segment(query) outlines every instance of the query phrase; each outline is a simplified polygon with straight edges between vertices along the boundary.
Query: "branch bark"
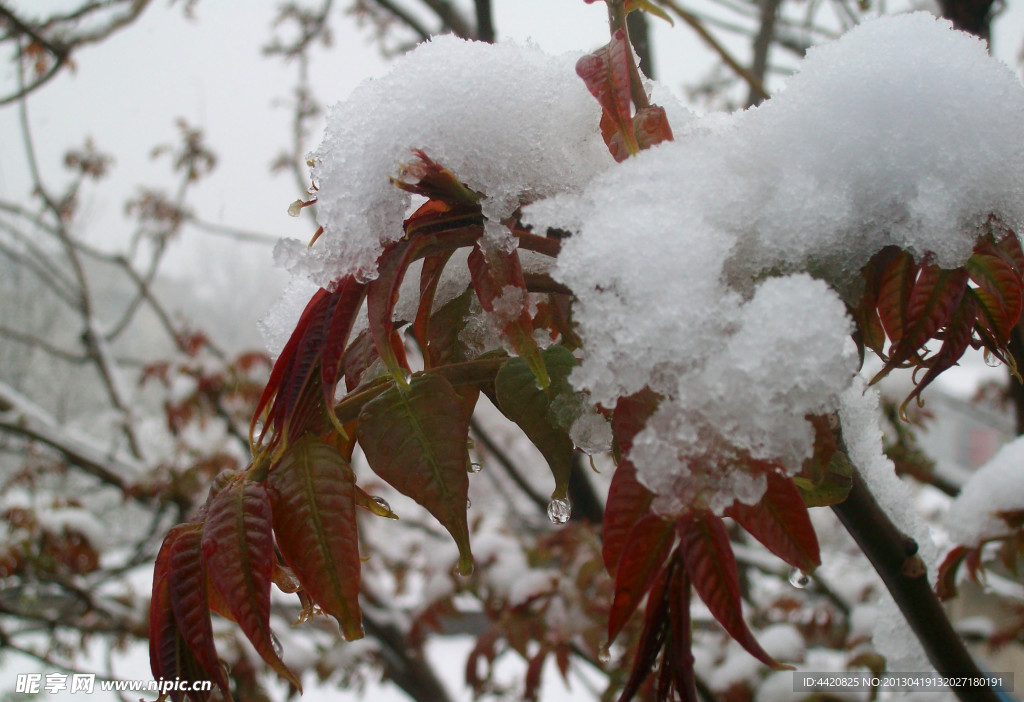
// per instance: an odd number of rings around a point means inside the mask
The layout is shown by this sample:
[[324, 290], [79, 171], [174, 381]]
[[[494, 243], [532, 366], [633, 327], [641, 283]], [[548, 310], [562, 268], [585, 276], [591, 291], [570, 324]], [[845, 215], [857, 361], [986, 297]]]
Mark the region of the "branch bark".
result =
[[[851, 491], [844, 502], [833, 506], [833, 510], [877, 571], [938, 673], [943, 676], [984, 676], [953, 628], [928, 579], [926, 567], [917, 552], [917, 544], [894, 525], [875, 500], [859, 473], [855, 469]], [[1001, 695], [993, 688], [957, 688], [953, 690], [963, 702], [1001, 702]]]

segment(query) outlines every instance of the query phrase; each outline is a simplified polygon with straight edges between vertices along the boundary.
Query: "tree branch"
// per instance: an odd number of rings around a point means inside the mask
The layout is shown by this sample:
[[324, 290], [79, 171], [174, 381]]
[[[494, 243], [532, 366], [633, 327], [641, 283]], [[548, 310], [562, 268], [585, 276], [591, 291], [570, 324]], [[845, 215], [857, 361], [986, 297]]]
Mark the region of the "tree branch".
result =
[[[846, 501], [833, 506], [833, 510], [877, 571], [938, 673], [944, 676], [984, 676], [953, 628], [928, 579], [925, 565], [917, 552], [917, 544], [894, 525], [877, 503], [858, 472], [854, 470], [852, 487]], [[1001, 698], [994, 688], [955, 688], [954, 693], [965, 702], [999, 702]]]
[[422, 2], [436, 14], [441, 21], [444, 28], [458, 36], [465, 39], [476, 39], [473, 29], [467, 19], [460, 14], [459, 10], [454, 7], [450, 0], [422, 0]]

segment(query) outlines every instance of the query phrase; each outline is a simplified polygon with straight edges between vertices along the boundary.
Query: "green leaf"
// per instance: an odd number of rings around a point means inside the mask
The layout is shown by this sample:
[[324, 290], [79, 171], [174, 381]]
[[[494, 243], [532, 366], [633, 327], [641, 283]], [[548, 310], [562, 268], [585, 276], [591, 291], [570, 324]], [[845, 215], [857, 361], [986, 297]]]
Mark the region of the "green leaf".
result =
[[847, 497], [852, 486], [853, 467], [847, 455], [843, 452], [837, 450], [832, 455], [828, 466], [817, 479], [811, 480], [804, 476], [799, 475], [793, 478], [793, 482], [798, 488], [805, 503], [809, 507], [816, 507], [829, 506], [843, 502]]
[[523, 358], [513, 358], [503, 365], [495, 379], [495, 390], [500, 410], [521, 428], [530, 440], [540, 451], [547, 462], [555, 480], [553, 499], [567, 499], [568, 489], [574, 446], [565, 428], [559, 425], [550, 409], [557, 399], [571, 399], [574, 393], [568, 383], [568, 377], [575, 363], [575, 359], [569, 350], [561, 346], [553, 346], [541, 352], [541, 359], [547, 369], [550, 384], [545, 390], [540, 387], [533, 371]]
[[469, 417], [459, 396], [448, 381], [439, 375], [425, 374], [411, 378], [408, 389], [394, 386], [364, 405], [359, 415], [358, 438], [372, 470], [401, 493], [413, 499], [425, 508], [451, 533], [460, 550], [459, 571], [464, 574], [471, 573], [473, 561], [470, 548], [467, 518], [468, 476], [466, 468], [469, 460], [468, 447]]
[[626, 5], [626, 12], [634, 10], [639, 10], [657, 17], [666, 21], [674, 27], [674, 20], [668, 15], [666, 11], [656, 5], [649, 0], [627, 0]]
[[218, 591], [234, 619], [263, 659], [276, 671], [301, 691], [301, 684], [275, 652], [269, 621], [270, 609], [270, 588], [275, 560], [270, 501], [264, 485], [242, 479], [225, 488], [211, 502], [202, 537], [202, 550], [210, 580]]
[[273, 525], [279, 550], [312, 600], [327, 613], [336, 618], [347, 641], [362, 638], [363, 632], [358, 601], [360, 578], [360, 562], [354, 498], [354, 474], [344, 456], [333, 447], [309, 435], [290, 446], [266, 480], [272, 507]]

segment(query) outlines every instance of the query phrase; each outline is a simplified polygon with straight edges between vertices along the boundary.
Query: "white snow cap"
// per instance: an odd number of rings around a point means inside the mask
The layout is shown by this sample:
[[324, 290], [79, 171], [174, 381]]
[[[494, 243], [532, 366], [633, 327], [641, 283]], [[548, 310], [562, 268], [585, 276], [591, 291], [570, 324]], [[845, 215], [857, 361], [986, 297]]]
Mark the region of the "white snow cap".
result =
[[1007, 534], [1011, 530], [1007, 524], [997, 513], [1024, 510], [1024, 437], [1020, 437], [1002, 447], [1000, 451], [970, 478], [952, 504], [948, 513], [946, 525], [952, 538], [959, 544], [976, 545], [985, 539]]
[[400, 239], [411, 196], [391, 184], [388, 177], [397, 175], [399, 163], [412, 161], [412, 149], [422, 149], [429, 157], [455, 173], [462, 182], [485, 195], [484, 212], [495, 224], [513, 213], [521, 202], [581, 188], [596, 173], [614, 163], [597, 132], [601, 110], [573, 69], [579, 54], [551, 57], [534, 46], [509, 43], [490, 45], [441, 35], [396, 61], [388, 76], [362, 83], [347, 100], [331, 108], [321, 146], [314, 152], [312, 176], [317, 184], [317, 217], [325, 232], [311, 250], [296, 240], [284, 240], [275, 252], [278, 263], [323, 285], [343, 275], [354, 274], [367, 280], [376, 276], [376, 258], [387, 244]]
[[893, 243], [950, 267], [962, 264], [971, 253], [978, 223], [993, 212], [1015, 225], [1024, 220], [1024, 90], [1009, 69], [989, 56], [983, 43], [925, 12], [879, 19], [862, 25], [834, 43], [814, 49], [782, 93], [760, 107], [730, 117], [697, 120], [676, 131], [676, 141], [660, 145], [596, 176], [582, 195], [558, 197], [558, 211], [544, 203], [525, 208], [525, 219], [574, 230], [557, 262], [556, 277], [580, 298], [574, 313], [587, 354], [571, 380], [607, 406], [647, 385], [667, 398], [631, 449], [642, 482], [661, 496], [660, 508], [669, 512], [695, 504], [721, 510], [736, 496], [747, 503], [761, 496], [763, 484], [735, 467], [744, 454], [795, 469], [811, 454], [813, 435], [804, 415], [835, 410], [857, 367], [843, 304], [835, 290], [853, 290], [860, 268], [883, 246]]
[[676, 138], [615, 166], [598, 135], [599, 107], [574, 72], [575, 55], [549, 57], [533, 46], [479, 44], [442, 36], [401, 58], [386, 77], [365, 83], [330, 113], [323, 143], [313, 155], [322, 237], [311, 250], [293, 239], [278, 245], [278, 262], [322, 286], [348, 273], [370, 280], [383, 247], [400, 238], [411, 199], [388, 182], [416, 147], [484, 195], [488, 238], [501, 239], [501, 221], [525, 201], [524, 218], [540, 231], [554, 225], [570, 232], [553, 274], [579, 297], [573, 313], [587, 352], [571, 381], [605, 407], [647, 385], [666, 398], [634, 444], [632, 455], [644, 483], [663, 496], [661, 508], [669, 511], [700, 504], [719, 511], [737, 495], [748, 503], [759, 498], [764, 484], [735, 466], [749, 456], [796, 469], [812, 450], [812, 433], [805, 415], [835, 411], [858, 366], [840, 293], [851, 296], [860, 268], [880, 248], [893, 243], [947, 266], [961, 265], [971, 253], [976, 225], [993, 213], [1016, 228], [1024, 221], [1024, 90], [1010, 69], [990, 57], [983, 43], [924, 12], [868, 21], [833, 43], [813, 49], [783, 92], [760, 107], [729, 117], [693, 118], [671, 104]]

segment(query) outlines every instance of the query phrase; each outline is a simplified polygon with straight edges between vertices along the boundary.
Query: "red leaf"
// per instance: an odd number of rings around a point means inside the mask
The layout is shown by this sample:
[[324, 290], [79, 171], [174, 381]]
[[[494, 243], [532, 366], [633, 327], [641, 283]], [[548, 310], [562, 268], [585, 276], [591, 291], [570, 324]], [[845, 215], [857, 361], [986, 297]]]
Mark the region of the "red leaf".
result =
[[667, 566], [663, 568], [655, 580], [649, 595], [645, 611], [644, 623], [630, 675], [619, 697], [619, 702], [628, 702], [636, 695], [644, 681], [650, 675], [659, 654], [669, 632], [670, 624], [669, 618], [670, 604], [667, 595], [669, 583], [673, 570], [679, 567], [675, 554]]
[[427, 257], [423, 260], [420, 277], [420, 300], [414, 324], [414, 334], [423, 354], [425, 367], [430, 368], [436, 363], [435, 352], [431, 349], [429, 329], [436, 289], [442, 274], [451, 256], [452, 251], [444, 251]]
[[964, 269], [944, 270], [933, 264], [923, 264], [907, 304], [904, 322], [904, 335], [894, 346], [889, 362], [889, 366], [895, 366], [913, 357], [938, 330], [949, 322], [961, 300], [967, 287], [968, 273]]
[[[192, 525], [179, 525], [171, 530], [166, 536], [156, 559], [149, 616], [149, 638], [151, 670], [155, 679], [179, 679], [192, 681], [205, 680], [207, 676], [190, 650], [178, 628], [170, 600], [169, 576], [171, 548], [180, 535], [189, 529]], [[172, 702], [184, 702], [187, 693], [180, 691], [170, 691]], [[196, 692], [194, 702], [205, 702], [209, 697], [209, 692]]]
[[402, 369], [391, 343], [391, 338], [394, 327], [392, 316], [406, 270], [425, 240], [421, 239], [412, 240], [404, 239], [390, 246], [378, 259], [379, 274], [377, 278], [370, 282], [367, 289], [367, 309], [369, 328], [378, 353], [391, 373], [399, 375]]
[[199, 524], [192, 524], [181, 530], [177, 538], [171, 542], [169, 552], [169, 599], [178, 630], [199, 665], [213, 682], [224, 692], [228, 692], [228, 682], [217, 657], [210, 618], [207, 589], [207, 576], [202, 557], [201, 542], [203, 527]]
[[608, 643], [614, 640], [653, 584], [655, 579], [661, 570], [674, 542], [674, 529], [671, 523], [654, 514], [648, 514], [635, 523], [623, 547], [616, 571], [614, 596], [608, 622]]
[[412, 149], [416, 160], [400, 164], [400, 177], [391, 179], [392, 184], [404, 190], [426, 197], [431, 200], [439, 200], [456, 205], [474, 205], [482, 199], [482, 195], [465, 186], [453, 173], [428, 157], [424, 150]]
[[964, 296], [946, 327], [942, 346], [937, 354], [929, 359], [929, 369], [901, 405], [899, 411], [900, 417], [905, 417], [905, 407], [944, 371], [956, 364], [966, 350], [971, 341], [977, 317], [977, 306], [972, 296]]
[[468, 261], [474, 289], [483, 309], [494, 317], [499, 326], [503, 336], [523, 359], [529, 364], [542, 388], [549, 386], [549, 378], [533, 334], [532, 320], [529, 314], [527, 294], [522, 268], [516, 249], [506, 252], [493, 248], [485, 253], [478, 243], [470, 253]]
[[232, 616], [263, 659], [275, 670], [301, 691], [301, 683], [287, 668], [276, 653], [269, 623], [270, 605], [270, 588], [275, 557], [272, 531], [270, 502], [264, 485], [243, 479], [230, 485], [218, 494], [211, 503], [202, 538], [202, 549], [210, 580], [220, 593]]
[[646, 149], [665, 141], [672, 141], [674, 137], [664, 109], [656, 104], [638, 110], [633, 119], [634, 129], [638, 144], [641, 149]]
[[726, 529], [721, 519], [709, 513], [703, 513], [693, 518], [680, 520], [676, 526], [681, 539], [680, 549], [688, 573], [696, 591], [725, 630], [752, 655], [765, 664], [776, 669], [791, 669], [776, 661], [759, 645], [743, 619], [738, 571]]
[[331, 302], [328, 313], [324, 317], [325, 328], [322, 335], [323, 341], [320, 352], [321, 381], [324, 406], [332, 418], [335, 391], [341, 375], [345, 354], [345, 350], [353, 326], [366, 294], [367, 284], [356, 281], [354, 277], [349, 276], [345, 278], [331, 295]]
[[636, 479], [636, 469], [628, 459], [623, 459], [615, 469], [608, 494], [602, 528], [602, 556], [607, 570], [613, 578], [617, 576], [617, 568], [630, 533], [634, 526], [644, 515], [648, 514], [653, 494]]
[[576, 72], [584, 81], [588, 89], [598, 100], [604, 111], [615, 124], [619, 133], [623, 135], [632, 154], [637, 151], [631, 116], [631, 98], [630, 75], [631, 57], [625, 30], [619, 29], [613, 35], [609, 44], [582, 58], [576, 63]]
[[918, 268], [910, 254], [895, 247], [886, 247], [875, 256], [870, 265], [881, 271], [878, 275], [878, 312], [882, 326], [893, 344], [898, 343], [903, 337], [907, 306], [913, 290]]
[[971, 279], [979, 286], [971, 291], [979, 304], [979, 319], [1000, 346], [1005, 346], [1009, 341], [1011, 331], [1021, 313], [1023, 284], [1020, 276], [1008, 254], [987, 237], [981, 237], [975, 247], [974, 252], [967, 262], [966, 267]]
[[613, 430], [622, 455], [628, 456], [634, 438], [645, 427], [648, 420], [653, 414], [662, 398], [648, 387], [630, 396], [618, 398], [613, 416]]
[[270, 412], [274, 401], [288, 373], [295, 361], [296, 354], [306, 333], [310, 326], [312, 318], [320, 315], [328, 293], [322, 287], [312, 296], [273, 367], [267, 384], [257, 403], [250, 426], [250, 440], [259, 444], [270, 429], [271, 422], [268, 416], [259, 437], [254, 437], [256, 424]]
[[468, 474], [469, 455], [467, 446], [469, 418], [460, 398], [449, 382], [439, 375], [424, 374], [412, 378], [408, 388], [392, 387], [366, 404], [361, 410], [358, 426], [358, 438], [371, 469], [400, 492], [412, 498], [428, 510], [453, 536], [460, 551], [459, 570], [466, 575], [472, 570], [467, 514]]
[[273, 524], [281, 554], [313, 601], [338, 621], [347, 641], [363, 637], [359, 606], [360, 564], [355, 512], [354, 475], [345, 458], [333, 447], [312, 437], [306, 437], [291, 445], [268, 476], [267, 485], [272, 506]]
[[766, 493], [756, 505], [736, 503], [726, 511], [726, 515], [733, 518], [747, 531], [773, 553], [792, 566], [808, 573], [814, 570], [820, 563], [819, 545], [803, 498], [791, 479], [775, 472], [770, 472], [766, 474], [767, 488]]
[[694, 657], [692, 651], [692, 635], [690, 609], [691, 597], [691, 585], [685, 569], [677, 566], [673, 571], [669, 586], [669, 592], [671, 628], [664, 664], [668, 666], [676, 689], [684, 702], [697, 702], [696, 691], [696, 679], [694, 671]]
[[939, 599], [944, 601], [957, 596], [956, 578], [958, 570], [968, 553], [969, 548], [960, 544], [950, 551], [939, 566], [935, 590]]

